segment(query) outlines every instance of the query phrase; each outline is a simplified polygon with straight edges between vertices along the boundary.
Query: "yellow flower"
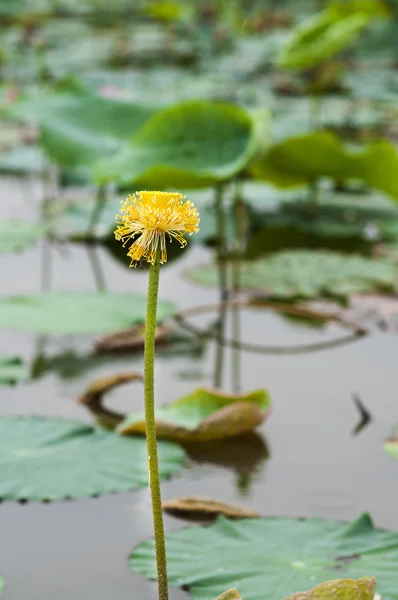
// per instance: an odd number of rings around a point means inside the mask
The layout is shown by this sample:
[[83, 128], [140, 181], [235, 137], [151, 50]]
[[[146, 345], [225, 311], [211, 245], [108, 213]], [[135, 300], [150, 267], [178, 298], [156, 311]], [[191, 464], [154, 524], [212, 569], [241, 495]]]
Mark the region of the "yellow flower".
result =
[[166, 240], [167, 233], [171, 242], [173, 237], [184, 247], [187, 243], [182, 233], [197, 233], [199, 229], [199, 214], [193, 203], [180, 194], [155, 191], [142, 191], [129, 196], [122, 203], [120, 214], [115, 216], [119, 225], [114, 233], [117, 240], [123, 240], [123, 245], [136, 236], [140, 236], [132, 244], [127, 254], [131, 259], [131, 266], [137, 264], [142, 258], [154, 265], [160, 247], [160, 261], [163, 265], [167, 261]]

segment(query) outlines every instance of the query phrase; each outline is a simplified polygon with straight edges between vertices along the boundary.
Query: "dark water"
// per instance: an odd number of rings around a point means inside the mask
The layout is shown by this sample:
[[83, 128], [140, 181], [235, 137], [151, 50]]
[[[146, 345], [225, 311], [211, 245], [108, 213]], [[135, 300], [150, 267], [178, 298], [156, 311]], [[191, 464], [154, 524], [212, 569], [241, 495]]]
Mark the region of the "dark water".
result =
[[[269, 356], [240, 352], [240, 385], [243, 392], [264, 386], [269, 390], [273, 403], [272, 415], [260, 430], [269, 452], [268, 460], [263, 459], [265, 449], [261, 442], [254, 443], [250, 457], [235, 451], [237, 465], [233, 466], [230, 452], [216, 464], [204, 456], [162, 486], [164, 500], [181, 495], [204, 495], [254, 508], [264, 515], [289, 516], [315, 516], [345, 520], [353, 519], [364, 511], [370, 512], [377, 526], [398, 530], [398, 513], [395, 500], [398, 495], [398, 464], [382, 452], [382, 442], [398, 419], [396, 355], [398, 351], [398, 337], [375, 331], [369, 338], [333, 350], [298, 356]], [[7, 503], [0, 504], [0, 570], [6, 581], [4, 600], [64, 600], [156, 598], [156, 585], [132, 574], [127, 565], [128, 554], [139, 541], [152, 536], [149, 490], [143, 489], [132, 493], [85, 500], [23, 505]], [[86, 411], [75, 403], [76, 396], [95, 378], [128, 368], [142, 369], [142, 355], [97, 364], [77, 378], [64, 379], [52, 370], [29, 385], [1, 389], [1, 413], [35, 413], [60, 416], [88, 422], [90, 418]], [[212, 385], [215, 345], [208, 342], [201, 357], [158, 355], [156, 376], [157, 403], [169, 402], [200, 385]], [[278, 316], [264, 312], [246, 311], [241, 316], [244, 341], [274, 345], [298, 344], [329, 339], [343, 334], [336, 325], [321, 330], [290, 323]], [[197, 288], [182, 277], [185, 269], [209, 259], [210, 251], [197, 247], [184, 251], [184, 258], [162, 269], [160, 296], [175, 300], [181, 308], [217, 302], [216, 290]], [[38, 291], [40, 283], [40, 251], [38, 247], [20, 255], [0, 256], [2, 294]], [[94, 284], [86, 249], [78, 246], [66, 246], [54, 252], [53, 287], [57, 289], [94, 289]], [[18, 180], [3, 180], [0, 185], [2, 202], [1, 216], [34, 216], [40, 192], [36, 184], [23, 185]], [[110, 290], [146, 292], [146, 274], [126, 270], [112, 259], [103, 248], [98, 252]], [[37, 349], [37, 338], [20, 332], [2, 332], [0, 352], [17, 353], [31, 361]], [[92, 338], [56, 338], [46, 345], [45, 354], [50, 358], [72, 349], [83, 358], [90, 352]], [[125, 410], [141, 405], [143, 392], [136, 387], [125, 386], [112, 394], [112, 407]], [[371, 423], [356, 436], [351, 433], [360, 418], [352, 400], [352, 392], [358, 393], [372, 416]], [[224, 389], [232, 390], [232, 353], [228, 348], [225, 352]], [[165, 516], [167, 530], [182, 526], [182, 521]], [[175, 600], [186, 597], [184, 592], [173, 589], [172, 596]], [[211, 320], [214, 315], [210, 314], [201, 321]]]

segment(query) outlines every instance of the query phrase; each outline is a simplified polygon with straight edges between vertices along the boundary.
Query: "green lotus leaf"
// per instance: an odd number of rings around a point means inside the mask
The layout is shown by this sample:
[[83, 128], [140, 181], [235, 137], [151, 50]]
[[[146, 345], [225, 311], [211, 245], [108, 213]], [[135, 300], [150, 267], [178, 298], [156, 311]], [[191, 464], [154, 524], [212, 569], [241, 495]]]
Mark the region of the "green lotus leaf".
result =
[[[0, 299], [0, 327], [15, 329], [45, 334], [86, 334], [111, 332], [145, 322], [146, 306], [146, 297], [131, 294], [106, 292], [102, 293], [78, 291], [60, 291], [20, 296], [4, 297]], [[158, 321], [161, 322], [172, 315], [175, 307], [172, 303], [165, 301], [160, 301], [158, 307]]]
[[328, 177], [340, 181], [353, 179], [358, 180], [391, 196], [398, 199], [398, 154], [394, 145], [388, 140], [377, 141], [358, 151], [345, 147], [340, 139], [333, 133], [324, 131], [319, 131], [304, 135], [291, 137], [271, 146], [251, 165], [250, 170], [253, 176], [258, 179], [267, 181], [278, 187], [286, 188], [309, 184], [322, 177]]
[[[4, 500], [53, 500], [68, 497], [76, 498], [131, 490], [148, 485], [148, 464], [145, 438], [125, 438], [91, 426], [61, 419], [32, 416], [15, 417], [11, 416], [0, 417], [0, 467], [2, 475], [0, 483], [0, 497]], [[182, 466], [184, 459], [184, 451], [178, 446], [168, 442], [159, 442], [159, 470], [162, 478], [168, 478]]]
[[18, 382], [27, 378], [29, 374], [29, 372], [26, 366], [23, 362], [21, 358], [16, 356], [12, 356], [0, 355], [0, 385], [9, 385]]
[[[296, 592], [324, 582], [326, 578], [332, 579], [343, 574], [345, 578], [357, 579], [371, 572], [378, 582], [376, 591], [385, 600], [398, 600], [397, 580], [398, 534], [375, 529], [369, 516], [365, 514], [349, 524], [317, 519], [262, 518], [231, 521], [219, 516], [216, 522], [208, 527], [191, 526], [166, 534], [169, 582], [171, 586], [189, 588], [193, 600], [212, 600], [229, 587], [236, 588], [245, 600], [279, 600]], [[140, 543], [129, 558], [132, 570], [151, 579], [156, 579], [155, 546], [151, 540]]]
[[[346, 301], [351, 294], [371, 292], [392, 293], [396, 290], [398, 273], [396, 265], [387, 259], [378, 260], [356, 255], [347, 255], [326, 251], [286, 251], [253, 261], [241, 262], [241, 287], [259, 291], [271, 297], [284, 300], [326, 298]], [[209, 264], [193, 268], [187, 274], [195, 283], [214, 286], [219, 285], [216, 265]]]
[[277, 57], [276, 62], [277, 66], [288, 69], [309, 69], [331, 58], [352, 44], [369, 23], [371, 17], [364, 13], [351, 14], [343, 18], [336, 18], [325, 11], [308, 19], [294, 30], [290, 38]]
[[[240, 394], [228, 395], [215, 390], [199, 388], [190, 394], [168, 405], [156, 409], [156, 428], [158, 437], [181, 442], [202, 442], [218, 440], [242, 435], [251, 431], [265, 420], [270, 408], [270, 398], [265, 390], [257, 390], [244, 395]], [[118, 426], [117, 431], [122, 434], [145, 434], [145, 423], [143, 413], [131, 414]]]
[[41, 144], [47, 155], [58, 164], [64, 167], [81, 169], [92, 165], [100, 158], [114, 154], [132, 138], [135, 133], [155, 111], [155, 107], [114, 100], [95, 94], [79, 83], [74, 82], [62, 86], [54, 92], [41, 96], [22, 100], [13, 106], [12, 114], [21, 120], [35, 123], [39, 127]]
[[237, 106], [205, 101], [187, 101], [159, 111], [146, 123], [133, 139], [132, 143], [113, 158], [99, 163], [95, 169], [95, 175], [98, 182], [115, 181], [125, 184], [133, 184], [140, 188], [163, 189], [168, 187], [177, 188], [194, 188], [207, 187], [231, 178], [244, 169], [252, 156], [256, 146], [253, 122], [245, 110]]

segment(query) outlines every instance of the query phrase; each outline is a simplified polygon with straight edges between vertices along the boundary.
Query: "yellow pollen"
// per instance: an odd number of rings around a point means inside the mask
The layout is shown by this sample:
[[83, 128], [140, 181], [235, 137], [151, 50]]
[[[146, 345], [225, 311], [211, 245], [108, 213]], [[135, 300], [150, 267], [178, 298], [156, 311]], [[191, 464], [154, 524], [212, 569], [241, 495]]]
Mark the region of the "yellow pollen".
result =
[[131, 244], [127, 254], [131, 259], [131, 266], [135, 266], [143, 259], [154, 265], [160, 249], [160, 261], [162, 265], [167, 261], [166, 240], [166, 233], [171, 241], [173, 237], [184, 247], [187, 243], [183, 236], [184, 233], [197, 233], [199, 229], [199, 214], [193, 203], [185, 198], [182, 194], [154, 191], [141, 191], [129, 196], [122, 202], [120, 212], [116, 217], [118, 225], [115, 231], [116, 240], [122, 240], [125, 245], [136, 236], [140, 236]]

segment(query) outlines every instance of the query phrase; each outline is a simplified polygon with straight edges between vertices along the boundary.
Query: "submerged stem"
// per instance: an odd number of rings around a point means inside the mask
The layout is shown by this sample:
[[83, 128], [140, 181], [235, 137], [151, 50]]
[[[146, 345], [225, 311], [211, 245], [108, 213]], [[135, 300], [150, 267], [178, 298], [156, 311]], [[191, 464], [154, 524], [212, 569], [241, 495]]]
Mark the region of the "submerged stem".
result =
[[149, 476], [152, 503], [158, 582], [158, 592], [159, 600], [168, 600], [168, 588], [166, 554], [159, 474], [155, 416], [154, 383], [155, 339], [157, 306], [160, 268], [160, 263], [158, 254], [155, 264], [150, 266], [147, 302], [145, 333], [144, 368], [145, 423], [148, 454]]

